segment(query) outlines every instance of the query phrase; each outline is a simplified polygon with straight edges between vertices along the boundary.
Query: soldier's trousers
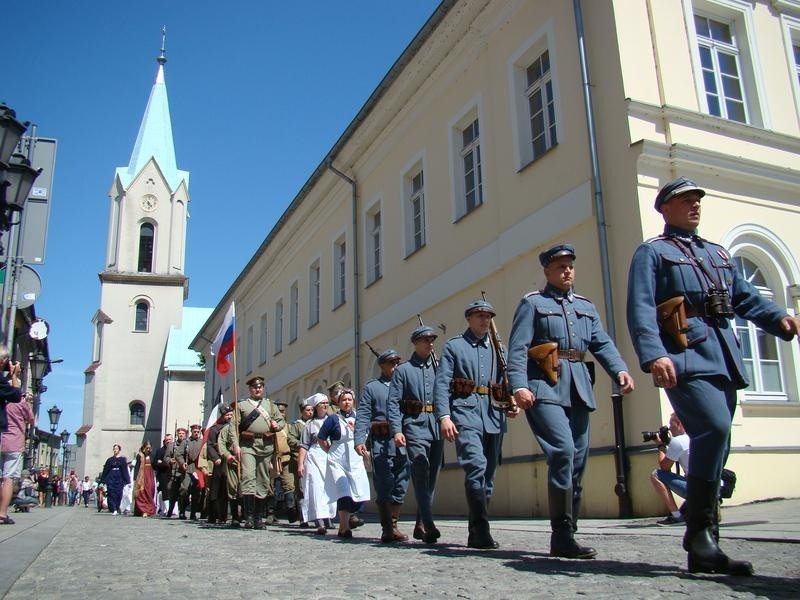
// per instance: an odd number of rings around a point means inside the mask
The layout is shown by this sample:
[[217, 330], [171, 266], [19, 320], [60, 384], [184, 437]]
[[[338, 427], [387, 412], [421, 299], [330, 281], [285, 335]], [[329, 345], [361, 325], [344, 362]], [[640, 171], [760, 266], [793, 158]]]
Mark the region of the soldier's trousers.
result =
[[558, 489], [565, 490], [572, 488], [574, 498], [581, 498], [581, 482], [586, 465], [589, 441], [589, 410], [579, 399], [569, 407], [538, 401], [525, 412], [528, 423], [547, 458], [548, 470], [548, 481]]
[[466, 427], [459, 427], [459, 435], [455, 439], [457, 456], [459, 464], [465, 472], [465, 489], [468, 496], [472, 493], [484, 492], [487, 499], [491, 498], [493, 491], [494, 479], [500, 454], [503, 434], [502, 433], [492, 434]]
[[414, 483], [414, 489], [420, 518], [425, 522], [433, 522], [432, 507], [435, 487], [442, 461], [444, 448], [444, 440], [416, 439], [407, 438], [407, 449], [409, 460], [411, 464], [411, 476]]
[[689, 466], [688, 471], [693, 477], [708, 481], [719, 481], [729, 452], [731, 423], [736, 407], [736, 389], [726, 378], [719, 376], [708, 378], [692, 378], [680, 381], [676, 387], [666, 390], [672, 406], [690, 438]]
[[270, 472], [270, 466], [272, 454], [263, 455], [246, 452], [243, 450], [241, 454], [242, 465], [241, 470], [241, 491], [242, 495], [254, 495], [258, 498], [263, 499], [272, 495], [272, 484]]
[[409, 462], [407, 456], [396, 450], [394, 444], [381, 441], [376, 441], [371, 444], [373, 471], [373, 482], [376, 492], [377, 502], [384, 502], [388, 501], [394, 504], [402, 504], [405, 498], [410, 478]]

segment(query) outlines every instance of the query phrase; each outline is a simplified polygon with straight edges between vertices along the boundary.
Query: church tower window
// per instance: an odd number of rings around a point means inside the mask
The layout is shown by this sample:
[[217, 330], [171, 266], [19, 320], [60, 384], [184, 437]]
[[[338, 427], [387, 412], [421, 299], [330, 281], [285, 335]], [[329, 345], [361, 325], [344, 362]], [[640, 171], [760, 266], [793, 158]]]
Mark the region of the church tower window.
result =
[[144, 426], [145, 422], [145, 407], [143, 403], [137, 401], [131, 403], [129, 408], [130, 416], [130, 425], [139, 425]]
[[138, 301], [135, 306], [135, 325], [134, 330], [138, 332], [147, 332], [149, 327], [149, 306], [147, 302], [143, 301]]
[[149, 223], [143, 223], [140, 229], [139, 243], [138, 272], [153, 272], [154, 229], [153, 225]]

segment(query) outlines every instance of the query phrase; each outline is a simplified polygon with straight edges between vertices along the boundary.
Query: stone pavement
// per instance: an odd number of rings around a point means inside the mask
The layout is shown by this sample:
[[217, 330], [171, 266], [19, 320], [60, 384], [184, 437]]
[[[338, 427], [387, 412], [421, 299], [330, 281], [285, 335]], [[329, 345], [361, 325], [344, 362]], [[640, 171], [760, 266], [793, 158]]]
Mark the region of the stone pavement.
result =
[[[0, 595], [10, 599], [71, 598], [128, 598], [153, 597], [251, 599], [265, 594], [279, 598], [378, 598], [573, 598], [674, 598], [688, 595], [703, 598], [800, 598], [800, 499], [771, 501], [723, 508], [722, 547], [733, 556], [750, 558], [758, 575], [750, 578], [687, 574], [681, 542], [683, 527], [655, 527], [655, 519], [611, 520], [587, 519], [580, 522], [579, 541], [597, 547], [598, 559], [583, 561], [548, 557], [549, 522], [539, 519], [494, 519], [492, 532], [501, 545], [498, 551], [482, 552], [466, 549], [466, 522], [462, 519], [438, 519], [442, 537], [438, 545], [427, 546], [415, 541], [395, 546], [377, 543], [380, 529], [372, 515], [351, 541], [339, 540], [333, 531], [323, 538], [307, 530], [286, 526], [260, 531], [237, 531], [178, 520], [146, 519], [98, 514], [94, 509], [58, 507], [13, 515], [16, 525], [0, 526]], [[412, 526], [406, 519], [402, 527], [409, 534]]]

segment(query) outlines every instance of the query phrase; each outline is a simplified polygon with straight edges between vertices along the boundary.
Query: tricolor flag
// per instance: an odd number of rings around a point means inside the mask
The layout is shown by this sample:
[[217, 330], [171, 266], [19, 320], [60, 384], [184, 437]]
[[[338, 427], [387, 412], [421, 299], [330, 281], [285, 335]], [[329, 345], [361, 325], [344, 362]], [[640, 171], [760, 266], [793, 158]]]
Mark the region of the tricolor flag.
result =
[[217, 372], [221, 375], [226, 375], [230, 369], [230, 362], [226, 359], [234, 351], [235, 341], [235, 309], [234, 302], [232, 301], [221, 327], [212, 345], [211, 353], [215, 356], [215, 364]]

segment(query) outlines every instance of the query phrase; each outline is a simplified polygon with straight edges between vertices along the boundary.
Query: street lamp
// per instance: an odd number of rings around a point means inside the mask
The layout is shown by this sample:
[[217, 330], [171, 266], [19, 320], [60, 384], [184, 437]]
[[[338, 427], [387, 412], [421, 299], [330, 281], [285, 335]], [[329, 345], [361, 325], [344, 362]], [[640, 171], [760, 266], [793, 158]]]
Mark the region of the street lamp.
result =
[[49, 470], [50, 480], [48, 483], [46, 497], [46, 506], [48, 507], [52, 506], [54, 489], [53, 491], [53, 482], [52, 478], [54, 466], [53, 440], [62, 411], [55, 404], [47, 411], [49, 419], [51, 435], [49, 440], [50, 454], [50, 466]]
[[62, 460], [62, 467], [61, 474], [62, 478], [64, 478], [66, 465], [65, 466], [66, 454], [67, 443], [71, 434], [65, 428], [60, 435], [61, 442], [61, 446], [64, 452]]

